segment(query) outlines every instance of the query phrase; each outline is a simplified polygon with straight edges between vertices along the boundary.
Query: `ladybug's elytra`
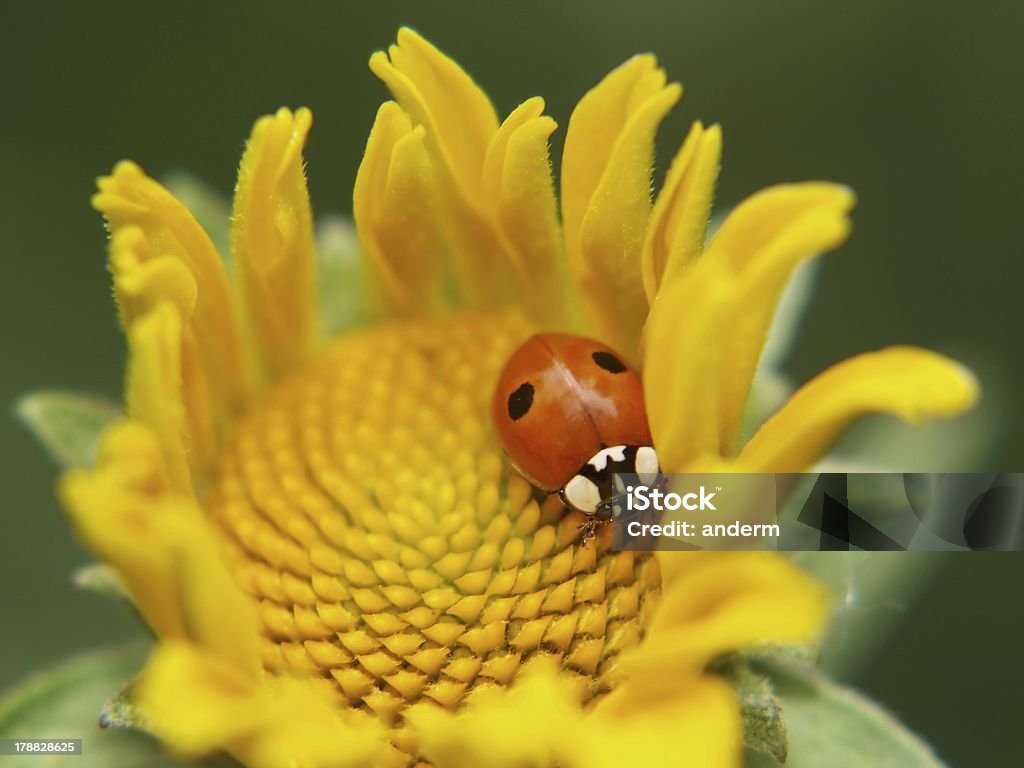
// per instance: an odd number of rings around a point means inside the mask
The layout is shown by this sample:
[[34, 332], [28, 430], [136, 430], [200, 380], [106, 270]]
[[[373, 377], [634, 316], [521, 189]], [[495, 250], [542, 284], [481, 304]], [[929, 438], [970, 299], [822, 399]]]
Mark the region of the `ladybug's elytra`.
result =
[[650, 433], [640, 378], [615, 352], [597, 341], [567, 334], [547, 333], [532, 336], [512, 354], [500, 377], [492, 404], [492, 417], [507, 454], [518, 471], [533, 484], [547, 493], [558, 492], [564, 504], [590, 517], [583, 527], [584, 543], [598, 525], [609, 521], [618, 513], [611, 475], [622, 472], [657, 478], [660, 470]]

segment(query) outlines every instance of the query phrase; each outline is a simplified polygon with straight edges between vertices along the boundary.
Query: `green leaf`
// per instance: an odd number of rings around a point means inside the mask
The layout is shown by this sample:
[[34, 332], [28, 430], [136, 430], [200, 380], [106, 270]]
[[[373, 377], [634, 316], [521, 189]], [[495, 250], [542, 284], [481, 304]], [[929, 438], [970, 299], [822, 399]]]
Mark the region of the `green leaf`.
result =
[[331, 337], [370, 318], [370, 310], [366, 299], [367, 293], [364, 283], [363, 265], [364, 261], [354, 225], [350, 218], [338, 214], [320, 217], [316, 233], [320, 303], [322, 324], [325, 335]]
[[132, 684], [129, 683], [116, 695], [105, 703], [101, 710], [100, 721], [104, 727], [131, 727], [138, 728], [144, 731], [149, 731], [148, 723], [142, 712], [136, 707], [132, 697]]
[[813, 295], [818, 273], [818, 261], [808, 261], [799, 266], [794, 272], [777, 305], [742, 417], [741, 436], [745, 442], [792, 394], [794, 387], [780, 369], [799, 334], [799, 327], [808, 305]]
[[90, 467], [94, 462], [99, 438], [104, 429], [123, 415], [120, 407], [102, 398], [67, 391], [51, 390], [31, 393], [21, 398], [15, 405], [15, 414], [39, 440], [54, 458], [64, 467]]
[[[926, 584], [945, 554], [936, 552], [872, 552], [853, 550], [849, 551], [803, 551], [792, 553], [792, 560], [827, 585], [833, 594], [833, 609], [820, 650], [820, 665], [827, 673], [842, 679], [854, 677], [882, 647], [885, 639], [905, 616], [907, 607]], [[850, 505], [857, 515], [879, 530], [898, 534], [892, 519], [893, 510], [906, 508], [907, 502], [902, 475], [883, 465], [833, 456], [817, 464], [779, 510], [779, 517], [789, 532], [789, 543], [794, 549], [817, 550], [820, 531], [797, 520], [818, 473], [865, 473], [878, 476], [861, 478], [850, 495]]]
[[795, 269], [778, 303], [759, 363], [759, 371], [777, 371], [785, 359], [799, 334], [799, 327], [814, 292], [818, 276], [820, 260], [810, 260], [803, 263]]
[[738, 655], [729, 655], [712, 666], [713, 671], [725, 677], [735, 690], [740, 704], [744, 727], [744, 746], [770, 756], [780, 763], [785, 762], [788, 749], [787, 733], [781, 706], [767, 677], [752, 670], [746, 659]]
[[887, 552], [831, 551], [827, 552], [802, 552], [794, 555], [794, 561], [829, 586], [834, 596], [835, 606], [820, 648], [820, 664], [830, 674], [846, 679], [854, 676], [882, 646], [887, 636], [904, 616], [907, 606], [928, 581], [934, 569], [949, 553], [917, 552]]
[[123, 581], [114, 569], [104, 563], [91, 563], [77, 569], [72, 576], [72, 583], [76, 588], [90, 591], [131, 604], [131, 598]]
[[[37, 675], [0, 697], [0, 738], [34, 738], [83, 739], [82, 755], [19, 755], [18, 768], [180, 768], [187, 765], [228, 766], [227, 762], [186, 763], [166, 756], [158, 743], [143, 732], [120, 728], [100, 728], [100, 714], [106, 702], [120, 690], [142, 665], [146, 650], [145, 646], [134, 645], [81, 655]], [[3, 757], [0, 763], [7, 764]]]
[[[859, 694], [831, 682], [812, 670], [778, 664], [765, 664], [759, 668], [767, 674], [781, 702], [789, 740], [789, 752], [785, 764], [786, 768], [941, 768], [943, 764], [928, 746], [880, 707]], [[750, 768], [765, 768], [778, 765], [770, 756], [748, 750], [745, 764]]]
[[834, 448], [834, 455], [853, 457], [900, 472], [984, 471], [991, 466], [990, 454], [1001, 428], [1001, 420], [1007, 411], [994, 408], [986, 393], [981, 407], [951, 420], [938, 420], [921, 425], [910, 425], [889, 417], [871, 416], [862, 419], [850, 429]]
[[781, 407], [793, 392], [792, 383], [778, 371], [762, 366], [759, 370], [752, 384], [744, 410], [741, 423], [741, 438], [744, 443], [763, 425], [765, 421]]
[[778, 664], [795, 667], [804, 667], [813, 669], [817, 663], [819, 655], [818, 647], [811, 645], [800, 645], [764, 643], [745, 650], [736, 655], [748, 663], [761, 664]]

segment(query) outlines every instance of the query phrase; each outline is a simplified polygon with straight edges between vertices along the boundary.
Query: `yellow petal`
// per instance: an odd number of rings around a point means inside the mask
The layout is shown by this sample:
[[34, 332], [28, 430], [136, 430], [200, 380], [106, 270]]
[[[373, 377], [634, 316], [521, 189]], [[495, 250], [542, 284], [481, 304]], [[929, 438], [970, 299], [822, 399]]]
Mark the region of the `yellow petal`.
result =
[[390, 47], [387, 53], [379, 52], [370, 57], [370, 68], [388, 87], [416, 125], [422, 125], [426, 128], [427, 140], [433, 144], [443, 165], [451, 175], [463, 198], [472, 202], [480, 199], [482, 169], [487, 148], [498, 126], [497, 116], [487, 96], [460, 67], [412, 29], [402, 28], [398, 32], [397, 44]]
[[154, 731], [173, 749], [189, 755], [200, 755], [238, 741], [257, 724], [261, 724], [269, 718], [269, 699], [260, 695], [258, 680], [211, 654], [207, 654], [184, 642], [169, 641], [160, 644], [147, 664], [135, 688], [135, 703], [151, 721]]
[[297, 679], [282, 678], [275, 680], [270, 690], [271, 702], [269, 722], [232, 750], [248, 768], [279, 768], [292, 765], [304, 768], [361, 768], [373, 766], [398, 768], [406, 764], [389, 744], [379, 719], [365, 712], [355, 711], [342, 715], [307, 682]]
[[718, 175], [721, 153], [721, 131], [719, 126], [714, 125], [706, 129], [697, 121], [673, 161], [652, 211], [642, 252], [642, 274], [644, 287], [648, 300], [652, 304], [663, 281], [671, 281], [702, 252]]
[[828, 369], [803, 386], [765, 423], [744, 448], [737, 459], [737, 465], [749, 472], [801, 472], [810, 467], [853, 420], [868, 413], [891, 414], [911, 423], [919, 423], [930, 417], [949, 417], [968, 409], [977, 400], [979, 388], [974, 375], [963, 366], [931, 351], [910, 347], [891, 347], [879, 351], [858, 355]]
[[[709, 253], [715, 253], [717, 258], [727, 259], [739, 273], [749, 263], [764, 258], [760, 255], [765, 248], [778, 247], [779, 238], [799, 236], [806, 218], [816, 219], [827, 213], [834, 219], [845, 217], [855, 203], [855, 196], [847, 186], [826, 182], [801, 182], [771, 186], [758, 192], [746, 199], [731, 212], [709, 246]], [[817, 244], [812, 240], [808, 240], [808, 244]]]
[[517, 280], [520, 294], [529, 314], [543, 327], [556, 328], [564, 325], [567, 313], [566, 298], [566, 276], [547, 141], [558, 125], [550, 118], [543, 115], [544, 101], [535, 97], [521, 105], [504, 121], [488, 150], [484, 171], [484, 189], [494, 222]]
[[[181, 386], [179, 395], [184, 413], [183, 442], [188, 465], [194, 474], [202, 475], [214, 464], [218, 438], [227, 414], [217, 406], [223, 404], [217, 382], [218, 369], [211, 370], [204, 362], [202, 344], [195, 336], [196, 326], [193, 322], [198, 290], [193, 273], [184, 262], [174, 256], [153, 256], [149, 242], [140, 228], [129, 224], [113, 233], [110, 249], [110, 259], [115, 289], [125, 328], [130, 337], [137, 322], [162, 303], [171, 304], [182, 322], [180, 354]], [[168, 455], [172, 455], [178, 448], [173, 442], [167, 446]], [[136, 364], [129, 361], [130, 368]]]
[[305, 768], [339, 768], [371, 764], [385, 746], [380, 726], [369, 718], [358, 718], [358, 723], [345, 721], [308, 686], [296, 680], [280, 679], [265, 683], [193, 645], [180, 642], [162, 643], [150, 658], [135, 687], [135, 702], [147, 719], [147, 725], [174, 750], [189, 756], [198, 756], [225, 749], [250, 768], [279, 768], [283, 766], [301, 766]]
[[242, 291], [246, 318], [264, 374], [273, 378], [293, 369], [307, 359], [315, 343], [318, 324], [312, 219], [301, 151], [312, 122], [312, 113], [306, 108], [295, 112], [282, 108], [275, 115], [263, 117], [256, 122], [241, 162], [234, 202], [232, 232], [233, 261]]
[[183, 329], [181, 359], [182, 388], [181, 397], [185, 413], [187, 458], [194, 482], [203, 483], [217, 462], [219, 428], [225, 427], [219, 421], [213, 396], [217, 371], [208, 369], [201, 361], [200, 344], [192, 327]]
[[603, 699], [587, 718], [585, 736], [574, 746], [572, 765], [602, 768], [615, 768], [626, 765], [654, 766], [667, 768], [677, 766], [699, 766], [703, 768], [728, 768], [741, 765], [742, 723], [734, 692], [722, 681], [710, 676], [674, 680], [665, 696], [652, 696], [651, 691], [628, 681]]
[[231, 574], [209, 524], [198, 506], [192, 500], [170, 499], [161, 512], [167, 519], [161, 536], [166, 546], [173, 548], [176, 579], [181, 595], [182, 610], [186, 623], [188, 639], [250, 675], [257, 675], [261, 668], [260, 651], [260, 625], [254, 601], [243, 592]]
[[[659, 553], [659, 561], [666, 563], [669, 574], [643, 644], [623, 655], [623, 665], [629, 676], [629, 685], [650, 695], [669, 685], [671, 680], [697, 672], [716, 656], [768, 643], [795, 644], [811, 642], [822, 629], [827, 613], [828, 595], [824, 587], [780, 556], [769, 553], [701, 553]], [[685, 563], [672, 574], [671, 560], [677, 556]]]
[[696, 459], [732, 456], [745, 402], [778, 298], [797, 263], [838, 245], [850, 231], [846, 214], [854, 200], [848, 189], [837, 185], [813, 183], [778, 186], [751, 197], [732, 213], [702, 257], [661, 285], [644, 329], [644, 365], [645, 394], [654, 440], [665, 467], [670, 471], [686, 471]]
[[416, 127], [422, 130], [436, 184], [436, 224], [447, 242], [461, 304], [474, 308], [491, 308], [519, 299], [543, 325], [558, 326], [564, 314], [562, 257], [547, 141], [556, 124], [542, 115], [543, 100], [533, 98], [517, 108], [499, 128], [493, 106], [471, 79], [453, 62], [411, 30], [402, 29], [396, 46], [372, 56], [369, 67], [384, 81]]
[[670, 694], [654, 698], [626, 683], [601, 700], [596, 708], [585, 713], [572, 693], [572, 682], [542, 663], [527, 669], [510, 688], [479, 691], [455, 714], [432, 704], [418, 704], [406, 711], [406, 721], [411, 724], [419, 752], [438, 768], [474, 768], [479, 765], [508, 766], [593, 766], [607, 768], [634, 764], [656, 766], [738, 766], [741, 738], [739, 711], [732, 691], [721, 681], [701, 675], [674, 678]]
[[742, 292], [729, 335], [720, 340], [727, 349], [729, 363], [720, 382], [722, 390], [720, 405], [721, 445], [725, 455], [732, 455], [739, 432], [742, 415], [757, 366], [778, 301], [795, 268], [800, 262], [838, 247], [848, 237], [850, 225], [847, 215], [854, 203], [854, 196], [848, 188], [839, 185], [822, 183], [778, 185], [758, 193], [740, 205], [727, 219], [707, 250], [705, 258], [729, 263]]
[[583, 97], [570, 118], [562, 167], [562, 199], [564, 230], [570, 270], [581, 291], [595, 334], [636, 364], [641, 330], [648, 305], [643, 286], [640, 259], [651, 208], [650, 195], [655, 132], [661, 120], [681, 96], [682, 88], [676, 84], [665, 85], [665, 77], [652, 56], [641, 56], [630, 60]]
[[664, 72], [657, 68], [657, 59], [649, 54], [632, 58], [610, 73], [595, 87], [582, 97], [570, 117], [562, 162], [561, 199], [566, 240], [570, 243], [576, 243], [591, 199], [600, 182], [617, 139], [631, 115], [628, 108], [656, 95], [664, 87], [665, 79]]
[[[218, 373], [213, 382], [215, 406], [230, 413], [237, 409], [246, 392], [246, 380], [240, 334], [234, 312], [235, 306], [224, 266], [210, 238], [186, 208], [164, 187], [144, 174], [136, 164], [125, 161], [118, 164], [111, 175], [98, 180], [99, 192], [92, 198], [93, 206], [105, 216], [112, 235], [112, 260], [117, 249], [132, 248], [140, 259], [170, 257], [180, 262], [191, 274], [196, 287], [195, 314], [189, 313], [195, 326], [200, 355], [205, 367]], [[134, 229], [135, 233], [125, 237], [125, 230]]]
[[547, 668], [524, 673], [510, 689], [493, 689], [475, 697], [455, 715], [432, 704], [414, 706], [406, 711], [406, 720], [413, 726], [421, 754], [439, 768], [472, 768], [483, 765], [501, 767], [576, 765], [575, 749], [585, 737], [582, 710], [565, 683], [554, 671]]
[[430, 164], [424, 144], [423, 126], [413, 128], [407, 115], [393, 102], [386, 102], [378, 111], [355, 182], [353, 211], [358, 232], [377, 282], [377, 294], [383, 312], [403, 317], [425, 314], [437, 307], [439, 300], [439, 235], [433, 198], [434, 192]]
[[159, 444], [150, 431], [135, 422], [122, 422], [109, 428], [102, 439], [95, 473], [75, 469], [61, 479], [60, 496], [79, 534], [88, 546], [116, 569], [148, 625], [161, 637], [179, 637], [185, 634], [185, 623], [178, 596], [174, 566], [167, 548], [155, 535], [157, 525], [149, 507], [166, 493], [169, 483]]
[[121, 312], [124, 328], [129, 328], [134, 320], [165, 300], [175, 305], [181, 317], [192, 318], [198, 298], [198, 288], [193, 271], [181, 260], [171, 255], [156, 256], [152, 252], [151, 245], [140, 228], [133, 226], [124, 226], [112, 233], [110, 247], [110, 264], [114, 279], [115, 292]]
[[[479, 90], [457, 66], [434, 49], [429, 56], [402, 54], [403, 46], [392, 46], [388, 56], [380, 52], [371, 57], [370, 67], [385, 83], [411, 119], [412, 125], [423, 130], [435, 182], [438, 229], [442, 233], [450, 255], [460, 305], [480, 309], [502, 305], [509, 300], [508, 258], [482, 193], [482, 174], [486, 149], [497, 128], [496, 119], [487, 119], [481, 105], [474, 94]], [[428, 46], [412, 30], [401, 30], [399, 37], [404, 46]], [[466, 127], [458, 123], [460, 108], [469, 115]], [[425, 64], [439, 57], [445, 60], [433, 67]], [[449, 79], [441, 86], [437, 81], [439, 75]]]
[[[488, 143], [482, 167], [481, 188], [488, 199], [497, 199], [499, 195], [509, 141], [513, 134], [521, 128], [542, 116], [545, 106], [544, 100], [538, 96], [527, 100], [514, 109], [496, 130]], [[543, 150], [545, 159], [547, 155], [546, 142]]]
[[728, 365], [726, 339], [737, 312], [738, 290], [726, 265], [706, 258], [699, 260], [679, 279], [664, 285], [650, 311], [644, 334], [644, 392], [653, 438], [663, 469], [668, 472], [685, 472], [698, 457], [721, 456], [721, 379]]
[[259, 623], [252, 600], [243, 593], [230, 574], [208, 521], [193, 497], [173, 492], [168, 482], [158, 444], [151, 432], [133, 421], [114, 425], [104, 436], [96, 470], [71, 472], [62, 480], [61, 493], [77, 527], [87, 544], [118, 571], [138, 607], [159, 637], [188, 638], [253, 676], [260, 670]]
[[161, 302], [145, 315], [136, 319], [128, 330], [129, 351], [126, 392], [125, 396], [128, 414], [153, 431], [160, 444], [172, 486], [183, 494], [191, 491], [191, 475], [187, 459], [186, 415], [183, 396], [182, 351], [182, 323], [177, 308], [169, 302]]

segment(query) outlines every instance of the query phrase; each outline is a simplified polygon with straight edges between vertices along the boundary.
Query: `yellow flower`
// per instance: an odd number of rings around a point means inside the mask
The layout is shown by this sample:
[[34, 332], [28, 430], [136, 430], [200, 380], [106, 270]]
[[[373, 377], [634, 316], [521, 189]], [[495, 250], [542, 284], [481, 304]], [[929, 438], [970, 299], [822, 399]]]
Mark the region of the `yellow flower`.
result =
[[129, 348], [125, 421], [107, 430], [95, 469], [68, 473], [61, 494], [82, 537], [119, 574], [159, 642], [133, 690], [146, 724], [174, 750], [191, 755], [226, 749], [248, 767], [390, 765], [425, 759], [436, 765], [736, 765], [742, 727], [735, 698], [725, 683], [703, 671], [720, 654], [770, 642], [811, 642], [826, 615], [824, 591], [786, 561], [763, 553], [614, 553], [605, 536], [581, 548], [576, 516], [537, 496], [505, 463], [487, 415], [492, 386], [507, 354], [537, 328], [574, 328], [607, 341], [642, 368], [655, 443], [667, 471], [712, 466], [770, 471], [806, 469], [851, 419], [870, 410], [910, 418], [958, 413], [974, 400], [976, 387], [965, 369], [923, 349], [890, 349], [848, 360], [808, 383], [738, 452], [738, 424], [778, 295], [796, 264], [843, 242], [851, 192], [827, 183], [769, 188], [738, 207], [704, 253], [704, 240], [720, 155], [720, 129], [694, 124], [653, 204], [649, 197], [655, 128], [682, 94], [648, 55], [631, 59], [583, 97], [568, 123], [558, 216], [547, 143], [556, 127], [539, 98], [527, 101], [500, 123], [487, 97], [459, 67], [411, 30], [401, 30], [397, 45], [369, 62], [397, 98], [379, 110], [354, 187], [354, 213], [380, 321], [326, 342], [319, 334], [314, 237], [301, 155], [312, 114], [283, 109], [256, 122], [241, 163], [232, 219], [231, 275], [202, 227], [168, 191], [128, 161], [101, 180], [94, 204], [110, 225], [110, 265]]

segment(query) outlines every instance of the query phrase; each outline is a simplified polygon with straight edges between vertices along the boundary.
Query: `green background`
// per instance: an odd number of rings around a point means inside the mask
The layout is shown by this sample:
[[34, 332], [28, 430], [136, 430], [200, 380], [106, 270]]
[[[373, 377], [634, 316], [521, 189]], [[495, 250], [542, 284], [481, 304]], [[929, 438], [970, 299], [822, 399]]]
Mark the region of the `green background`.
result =
[[[1020, 78], [1024, 75], [1024, 7], [1012, 2], [712, 2], [480, 2], [343, 4], [339, 3], [5, 3], [0, 11], [0, 246], [3, 250], [1, 403], [36, 387], [61, 386], [117, 397], [124, 358], [104, 265], [104, 230], [87, 203], [96, 177], [127, 156], [155, 175], [182, 168], [227, 192], [253, 118], [283, 105], [312, 107], [316, 120], [307, 154], [314, 209], [348, 211], [354, 174], [377, 106], [386, 93], [365, 67], [369, 53], [390, 43], [399, 24], [414, 25], [463, 64], [490, 93], [502, 115], [533, 94], [546, 96], [550, 113], [564, 127], [573, 102], [611, 68], [635, 52], [652, 50], [687, 93], [661, 132], [658, 169], [663, 169], [693, 118], [725, 125], [725, 152], [718, 201], [725, 208], [771, 182], [818, 178], [844, 181], [860, 194], [853, 239], [828, 260], [789, 370], [799, 381], [849, 354], [895, 342], [924, 344], [956, 356], [980, 372], [986, 395], [982, 419], [993, 427], [962, 433], [968, 459], [946, 469], [1024, 469], [1024, 410], [1017, 403], [1024, 379], [1019, 339], [1024, 252], [1019, 225], [1024, 159]], [[1017, 555], [930, 557], [940, 567], [919, 601], [877, 598], [855, 610], [893, 631], [869, 663], [849, 676], [933, 742], [954, 765], [1012, 765], [1024, 675], [1018, 657], [1024, 634], [1020, 594], [1024, 557]], [[123, 611], [97, 597], [72, 593], [67, 573], [84, 560], [52, 496], [54, 467], [12, 417], [2, 422], [3, 532], [0, 542], [0, 685], [9, 684], [43, 662], [138, 631]], [[563, 130], [554, 139], [556, 164]]]

